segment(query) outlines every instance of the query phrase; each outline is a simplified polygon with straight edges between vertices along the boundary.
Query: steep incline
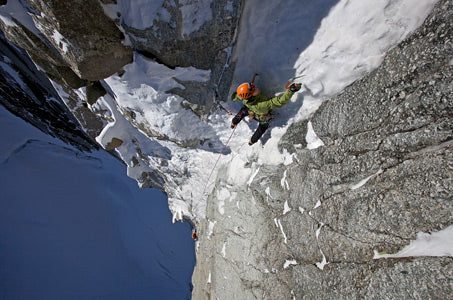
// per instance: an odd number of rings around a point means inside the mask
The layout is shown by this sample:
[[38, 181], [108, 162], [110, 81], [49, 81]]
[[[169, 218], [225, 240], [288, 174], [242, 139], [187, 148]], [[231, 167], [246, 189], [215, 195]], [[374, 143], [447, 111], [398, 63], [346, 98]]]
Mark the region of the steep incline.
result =
[[[280, 149], [291, 152], [291, 161], [276, 166], [260, 164], [258, 173], [251, 172], [247, 183], [240, 185], [232, 182], [232, 166], [226, 167], [220, 172], [215, 189], [208, 202], [207, 220], [203, 223], [197, 256], [198, 260], [194, 275], [194, 299], [290, 299], [375, 298], [384, 299], [407, 298], [448, 298], [451, 292], [453, 266], [451, 244], [439, 244], [437, 249], [421, 249], [414, 245], [391, 258], [387, 253], [396, 253], [417, 238], [434, 242], [443, 235], [452, 237], [452, 219], [453, 135], [452, 44], [452, 5], [449, 0], [439, 3], [422, 27], [388, 54], [380, 67], [335, 97], [324, 103], [310, 119], [293, 123], [280, 142]], [[398, 258], [411, 255], [448, 257], [427, 257]], [[257, 161], [250, 158], [245, 168], [249, 168]]]

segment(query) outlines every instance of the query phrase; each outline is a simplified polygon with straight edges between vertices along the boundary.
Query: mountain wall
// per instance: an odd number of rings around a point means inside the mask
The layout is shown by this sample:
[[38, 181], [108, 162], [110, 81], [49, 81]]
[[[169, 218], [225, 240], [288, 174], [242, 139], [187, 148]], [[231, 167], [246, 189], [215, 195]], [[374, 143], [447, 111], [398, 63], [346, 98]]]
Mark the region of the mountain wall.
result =
[[[419, 232], [432, 233], [446, 228], [452, 224], [453, 156], [453, 93], [451, 79], [453, 74], [452, 19], [453, 6], [451, 1], [440, 1], [420, 29], [390, 51], [380, 67], [324, 103], [310, 119], [292, 124], [280, 142], [280, 149], [293, 155], [292, 163], [276, 166], [262, 165], [253, 180], [242, 186], [232, 185], [228, 178], [228, 166], [219, 172], [215, 189], [208, 200], [207, 217], [202, 223], [195, 273], [193, 299], [398, 299], [446, 299], [451, 297], [453, 262], [451, 257], [399, 257], [377, 258], [386, 253], [396, 253], [417, 238]], [[313, 147], [314, 132], [321, 141]]]
[[[119, 97], [116, 92], [105, 80], [116, 76], [118, 83], [125, 73], [124, 67], [133, 63], [153, 66], [158, 69], [145, 70], [144, 78], [155, 84], [154, 77], [163, 75], [166, 89], [160, 91], [154, 86], [153, 92], [162, 94], [161, 98], [176, 97], [167, 114], [174, 115], [174, 121], [166, 119], [162, 124], [177, 122], [183, 118], [195, 123], [206, 120], [209, 113], [218, 106], [219, 99], [225, 98], [228, 93], [234, 65], [229, 66], [229, 60], [235, 40], [237, 25], [241, 10], [241, 0], [203, 1], [185, 1], [164, 0], [151, 2], [107, 1], [90, 0], [73, 2], [58, 0], [47, 1], [33, 0], [10, 0], [0, 4], [0, 27], [8, 40], [26, 51], [41, 72], [49, 78], [63, 101], [89, 136], [94, 140], [103, 134], [100, 143], [105, 149], [112, 151], [122, 146], [124, 150], [119, 150], [123, 160], [134, 171], [127, 171], [143, 187], [154, 187], [168, 191], [177, 189], [180, 184], [175, 178], [187, 178], [188, 173], [185, 167], [180, 165], [170, 171], [166, 166], [171, 158], [167, 143], [179, 151], [201, 147], [216, 152], [221, 145], [212, 129], [206, 131], [206, 136], [198, 134], [182, 134], [165, 131], [151, 124], [153, 120], [143, 118], [143, 108], [131, 107], [130, 103], [119, 103], [124, 97]], [[123, 128], [115, 132], [104, 133], [123, 117], [134, 133], [125, 133]], [[4, 102], [14, 105], [15, 97], [5, 97]], [[158, 103], [151, 108], [156, 110], [155, 114], [162, 114]], [[149, 98], [154, 101], [156, 96], [148, 93]], [[111, 100], [115, 103], [109, 106], [105, 99]], [[191, 71], [202, 75], [190, 76]], [[130, 70], [126, 77], [136, 70]]]
[[77, 120], [64, 104], [50, 82], [37, 68], [24, 51], [12, 45], [0, 31], [0, 103], [12, 113], [30, 123], [44, 132], [52, 136], [60, 139], [79, 148], [87, 151], [95, 149], [99, 149], [99, 145], [92, 140], [82, 128]]
[[[138, 181], [141, 187], [155, 187], [167, 191], [170, 208], [176, 219], [192, 218], [198, 221], [197, 265], [193, 277], [193, 299], [382, 298], [450, 298], [452, 289], [452, 257], [394, 257], [384, 255], [398, 252], [416, 238], [418, 232], [434, 233], [452, 224], [452, 84], [452, 1], [440, 1], [423, 26], [389, 53], [381, 66], [322, 105], [310, 119], [293, 123], [279, 142], [279, 149], [292, 157], [287, 163], [278, 166], [264, 165], [246, 185], [231, 182], [227, 173], [235, 173], [234, 168], [248, 169], [260, 159], [254, 155], [244, 166], [222, 166], [205, 208], [203, 198], [207, 185], [206, 178], [218, 156], [229, 151], [218, 132], [229, 122], [229, 116], [210, 114], [228, 94], [235, 66], [229, 59], [235, 44], [244, 0], [180, 0], [136, 1], [97, 0], [74, 1], [9, 0], [0, 2], [0, 27], [8, 40], [26, 51], [33, 61], [28, 60], [24, 52], [0, 36], [1, 100], [3, 105], [45, 132], [89, 150], [98, 147], [94, 140], [108, 150], [114, 150], [128, 166], [128, 175]], [[328, 0], [329, 6], [321, 15], [327, 14], [335, 2]]]

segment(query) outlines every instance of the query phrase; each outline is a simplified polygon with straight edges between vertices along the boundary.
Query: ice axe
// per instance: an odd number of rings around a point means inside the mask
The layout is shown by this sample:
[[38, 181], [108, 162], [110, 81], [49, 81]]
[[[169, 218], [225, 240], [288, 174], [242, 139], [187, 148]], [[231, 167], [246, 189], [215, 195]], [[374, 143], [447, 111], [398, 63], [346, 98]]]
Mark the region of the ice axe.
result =
[[[286, 85], [285, 84], [285, 89], [289, 89], [289, 87], [294, 80], [298, 78], [304, 77], [306, 75], [302, 74], [304, 75], [297, 76], [290, 78]], [[302, 83], [295, 83], [297, 87], [297, 85], [302, 85]]]
[[252, 79], [251, 84], [253, 86], [254, 86], [254, 82], [257, 75], [258, 76], [260, 75], [257, 73], [255, 73]]

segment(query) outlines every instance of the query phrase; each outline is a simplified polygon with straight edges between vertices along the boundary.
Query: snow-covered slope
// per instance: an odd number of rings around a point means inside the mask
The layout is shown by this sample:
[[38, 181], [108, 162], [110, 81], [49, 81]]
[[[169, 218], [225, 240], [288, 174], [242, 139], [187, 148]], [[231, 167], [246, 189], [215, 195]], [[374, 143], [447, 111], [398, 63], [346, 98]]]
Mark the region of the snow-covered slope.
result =
[[124, 165], [104, 151], [85, 153], [43, 133], [0, 107], [1, 144], [0, 151], [0, 237], [0, 263], [1, 299], [138, 299], [181, 299], [191, 297], [191, 276], [195, 260], [190, 226], [186, 223], [172, 224], [165, 195], [160, 191], [153, 189], [140, 190], [135, 182], [126, 176]]
[[[280, 138], [292, 122], [309, 117], [322, 102], [379, 65], [385, 53], [420, 25], [436, 2], [432, 0], [366, 1], [358, 0], [326, 1], [246, 1], [237, 42], [230, 62], [237, 64], [231, 92], [240, 82], [249, 81], [255, 72], [260, 74], [255, 83], [270, 96], [283, 91], [287, 80], [294, 76], [304, 76], [297, 80], [304, 82], [304, 89], [295, 96], [289, 104], [277, 111], [277, 116], [268, 132], [258, 144], [248, 148], [247, 143], [257, 125], [255, 121], [241, 123], [231, 138], [230, 117], [221, 109], [217, 110], [206, 120], [201, 120], [192, 112], [181, 107], [183, 101], [181, 97], [166, 93], [172, 88], [180, 86], [173, 78], [206, 81], [210, 75], [205, 71], [188, 68], [179, 68], [172, 70], [136, 54], [133, 64], [126, 66], [123, 77], [116, 75], [104, 80], [111, 92], [95, 105], [94, 110], [108, 109], [116, 120], [106, 128], [98, 140], [105, 145], [115, 136], [127, 140], [117, 150], [128, 165], [128, 175], [139, 180], [145, 170], [156, 170], [165, 183], [165, 190], [169, 196], [169, 204], [175, 220], [187, 217], [197, 220], [204, 219], [207, 196], [213, 187], [219, 165], [226, 164], [231, 184], [246, 183], [262, 163], [274, 164], [291, 162], [292, 157], [278, 151], [277, 146]], [[142, 132], [135, 129], [117, 111], [132, 113]], [[228, 101], [223, 105], [234, 113], [242, 105]], [[141, 148], [142, 158], [137, 165], [137, 148]]]

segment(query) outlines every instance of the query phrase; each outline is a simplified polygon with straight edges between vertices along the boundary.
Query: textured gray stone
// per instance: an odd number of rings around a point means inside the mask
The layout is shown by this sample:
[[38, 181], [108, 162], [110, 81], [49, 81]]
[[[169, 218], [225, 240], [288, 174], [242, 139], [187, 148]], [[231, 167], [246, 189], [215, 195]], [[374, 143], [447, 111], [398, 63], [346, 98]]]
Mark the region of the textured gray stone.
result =
[[[242, 0], [220, 0], [212, 1], [210, 7], [212, 14], [212, 18], [203, 24], [196, 30], [187, 36], [182, 34], [183, 25], [180, 6], [178, 1], [168, 0], [163, 2], [163, 6], [170, 15], [170, 21], [164, 20], [155, 20], [153, 26], [145, 29], [139, 29], [131, 27], [126, 24], [122, 24], [130, 38], [134, 49], [170, 67], [185, 67], [192, 66], [200, 69], [211, 70], [211, 76], [209, 81], [204, 83], [194, 82], [181, 82], [186, 89], [175, 89], [170, 92], [181, 96], [193, 104], [201, 105], [201, 110], [193, 111], [201, 116], [205, 116], [211, 110], [216, 108], [216, 101], [227, 99], [229, 89], [235, 65], [227, 65], [228, 56], [227, 49], [233, 45], [236, 32], [242, 8]], [[217, 94], [217, 100], [214, 100]]]
[[[35, 22], [39, 24], [40, 30], [59, 52], [63, 59], [80, 78], [92, 81], [96, 81], [107, 77], [115, 73], [124, 65], [132, 62], [132, 49], [123, 45], [122, 42], [124, 36], [112, 20], [105, 15], [99, 1], [94, 0], [76, 1], [70, 1], [52, 0], [48, 1], [34, 0], [29, 0], [30, 6], [40, 14], [33, 15]], [[58, 45], [53, 37], [56, 31], [60, 33], [64, 38]]]
[[82, 150], [88, 151], [100, 148], [83, 130], [77, 121], [62, 101], [50, 82], [36, 67], [34, 63], [28, 58], [25, 52], [19, 49], [6, 40], [4, 36], [0, 32], [0, 62], [8, 66], [16, 72], [17, 76], [13, 76], [8, 72], [0, 72], [0, 104], [12, 113], [28, 122], [43, 132], [75, 146]]
[[[380, 67], [344, 90], [341, 94], [325, 102], [310, 119], [315, 132], [326, 145], [312, 150], [292, 146], [296, 144], [306, 146], [307, 120], [292, 124], [280, 142], [280, 148], [295, 154], [294, 162], [287, 166], [262, 166], [250, 186], [228, 186], [225, 179], [220, 175], [214, 192], [208, 200], [207, 220], [200, 224], [200, 244], [197, 254], [198, 259], [193, 278], [194, 285], [193, 298], [200, 299], [320, 299], [450, 299], [453, 288], [452, 257], [426, 257], [374, 260], [374, 251], [396, 253], [415, 239], [418, 232], [436, 232], [452, 224], [453, 151], [453, 87], [451, 83], [453, 48], [451, 43], [453, 5], [451, 1], [440, 1], [422, 26], [402, 43], [390, 51]], [[219, 213], [217, 194], [227, 188], [231, 195], [229, 199], [224, 199], [223, 214]], [[292, 210], [284, 213], [285, 200]], [[209, 235], [210, 225], [215, 221], [213, 233]], [[206, 280], [211, 271], [211, 281]], [[326, 264], [320, 264], [325, 256]]]

